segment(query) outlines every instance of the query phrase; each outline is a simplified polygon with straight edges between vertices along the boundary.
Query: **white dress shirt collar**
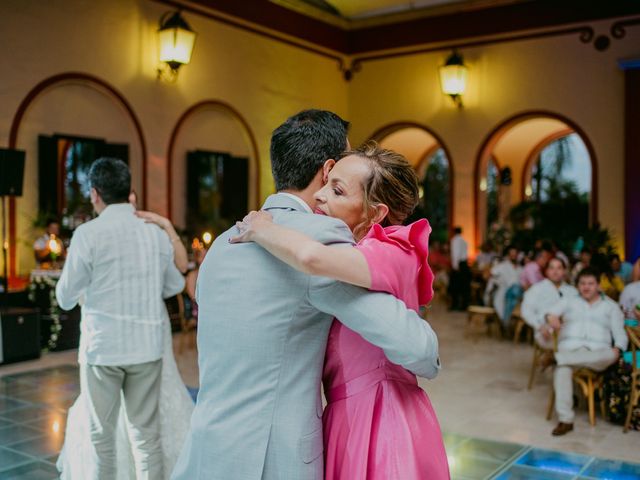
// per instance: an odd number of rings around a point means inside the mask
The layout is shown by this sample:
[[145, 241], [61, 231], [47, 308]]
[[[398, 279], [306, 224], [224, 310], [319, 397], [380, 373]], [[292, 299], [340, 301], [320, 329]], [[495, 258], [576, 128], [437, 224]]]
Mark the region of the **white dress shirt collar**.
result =
[[279, 195], [283, 195], [288, 197], [296, 201], [303, 208], [305, 212], [309, 213], [313, 213], [313, 212], [310, 206], [303, 200], [299, 197], [294, 194], [293, 194], [286, 192], [278, 192]]
[[103, 211], [99, 215], [100, 218], [109, 218], [115, 215], [120, 215], [128, 213], [135, 213], [135, 207], [131, 203], [125, 202], [127, 203], [119, 203], [111, 204], [107, 205]]

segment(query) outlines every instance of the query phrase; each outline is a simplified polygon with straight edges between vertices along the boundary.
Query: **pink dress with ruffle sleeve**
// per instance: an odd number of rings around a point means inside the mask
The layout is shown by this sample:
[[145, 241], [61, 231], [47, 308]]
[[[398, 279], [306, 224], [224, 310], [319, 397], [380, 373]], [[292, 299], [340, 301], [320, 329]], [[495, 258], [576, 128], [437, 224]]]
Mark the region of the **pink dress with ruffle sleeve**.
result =
[[[446, 453], [437, 417], [426, 393], [418, 386], [415, 375], [388, 360], [381, 349], [368, 342], [338, 321], [334, 321], [330, 331], [324, 367], [323, 382], [328, 404], [324, 412], [325, 479], [331, 480], [438, 480], [450, 478]], [[404, 301], [409, 308], [418, 311], [420, 305], [428, 304], [433, 295], [433, 275], [427, 263], [430, 226], [424, 218], [408, 226], [373, 227], [356, 247], [365, 255], [372, 277], [372, 290], [387, 292]]]

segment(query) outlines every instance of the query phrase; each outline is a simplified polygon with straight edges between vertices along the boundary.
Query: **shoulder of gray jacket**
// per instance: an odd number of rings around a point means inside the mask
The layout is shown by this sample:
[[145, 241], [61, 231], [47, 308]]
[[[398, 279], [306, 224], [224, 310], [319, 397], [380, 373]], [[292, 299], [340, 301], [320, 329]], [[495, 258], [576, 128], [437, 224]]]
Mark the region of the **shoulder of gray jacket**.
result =
[[332, 217], [321, 215], [288, 210], [271, 210], [275, 222], [285, 227], [294, 229], [326, 245], [335, 244], [354, 244], [353, 235], [348, 226], [341, 220]]

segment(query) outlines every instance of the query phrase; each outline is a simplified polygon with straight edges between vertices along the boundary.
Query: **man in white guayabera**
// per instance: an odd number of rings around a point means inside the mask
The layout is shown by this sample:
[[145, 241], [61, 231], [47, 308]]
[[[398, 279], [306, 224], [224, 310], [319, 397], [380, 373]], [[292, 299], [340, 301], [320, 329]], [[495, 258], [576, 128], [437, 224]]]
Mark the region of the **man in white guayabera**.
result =
[[577, 281], [579, 296], [566, 296], [549, 308], [545, 318], [551, 329], [559, 331], [558, 342], [558, 350], [555, 354], [556, 369], [554, 373], [555, 407], [560, 422], [551, 433], [555, 436], [563, 435], [573, 430], [573, 401], [572, 368], [585, 367], [597, 371], [602, 371], [615, 362], [628, 345], [628, 338], [624, 329], [624, 320], [622, 312], [617, 304], [599, 291], [599, 272], [588, 267], [578, 274]]
[[100, 158], [92, 165], [89, 174], [91, 201], [99, 217], [78, 227], [73, 236], [62, 275], [56, 289], [58, 304], [65, 310], [72, 309], [84, 296], [79, 353], [81, 395], [87, 406], [92, 457], [87, 479], [111, 480], [116, 478], [115, 432], [122, 398], [125, 403], [137, 479], [163, 479], [163, 464], [159, 430], [158, 405], [162, 364], [164, 325], [169, 319], [163, 299], [181, 292], [184, 287], [184, 279], [174, 264], [172, 247], [169, 238], [162, 229], [135, 216], [133, 207], [127, 200], [132, 187], [129, 169], [123, 161], [110, 158]]

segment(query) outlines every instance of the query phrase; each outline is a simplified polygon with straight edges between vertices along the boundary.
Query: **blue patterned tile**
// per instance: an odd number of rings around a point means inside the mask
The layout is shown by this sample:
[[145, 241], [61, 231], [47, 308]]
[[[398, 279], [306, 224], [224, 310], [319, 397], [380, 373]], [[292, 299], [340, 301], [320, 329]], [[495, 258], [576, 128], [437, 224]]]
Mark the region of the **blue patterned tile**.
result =
[[32, 462], [33, 458], [11, 450], [4, 448], [0, 447], [0, 472], [5, 470]]
[[449, 433], [443, 432], [443, 438], [445, 445], [447, 451], [452, 451], [455, 447], [468, 440], [470, 438], [457, 434], [453, 433]]
[[522, 453], [526, 447], [522, 445], [518, 444], [507, 443], [488, 440], [475, 439], [471, 439], [466, 442], [458, 446], [455, 451], [456, 455], [467, 457], [480, 458], [497, 462], [501, 464], [505, 463], [519, 453]]
[[574, 478], [574, 476], [570, 474], [566, 474], [548, 470], [544, 470], [524, 465], [513, 465], [507, 470], [495, 478], [495, 480], [570, 480]]
[[502, 465], [500, 462], [479, 458], [457, 456], [454, 452], [454, 454], [448, 454], [449, 465], [451, 475], [456, 478], [475, 479], [481, 480], [486, 478], [498, 471]]
[[573, 453], [561, 452], [539, 449], [532, 449], [517, 460], [514, 464], [521, 465], [525, 465], [544, 470], [574, 475], [578, 475], [583, 468], [591, 459], [591, 457]]
[[4, 480], [50, 480], [58, 478], [58, 473], [56, 468], [49, 464], [41, 462], [33, 462], [22, 466], [4, 471], [0, 474], [0, 477]]
[[26, 422], [40, 418], [47, 417], [53, 413], [51, 409], [33, 405], [19, 408], [3, 412], [0, 415], [5, 419], [15, 423]]
[[41, 436], [44, 432], [21, 424], [13, 424], [7, 427], [0, 428], [0, 446], [9, 446], [12, 444], [17, 443], [36, 437]]
[[21, 407], [26, 405], [26, 403], [13, 398], [7, 397], [9, 396], [0, 395], [0, 416], [3, 411], [9, 410]]
[[24, 454], [39, 457], [45, 459], [58, 453], [62, 446], [64, 436], [51, 433], [51, 434], [34, 438], [19, 443], [11, 444], [10, 449]]
[[[583, 476], [601, 479], [614, 480], [636, 480], [640, 479], [640, 464], [635, 464], [612, 460], [596, 459], [582, 474]], [[639, 457], [640, 455], [640, 440], [638, 440]]]

